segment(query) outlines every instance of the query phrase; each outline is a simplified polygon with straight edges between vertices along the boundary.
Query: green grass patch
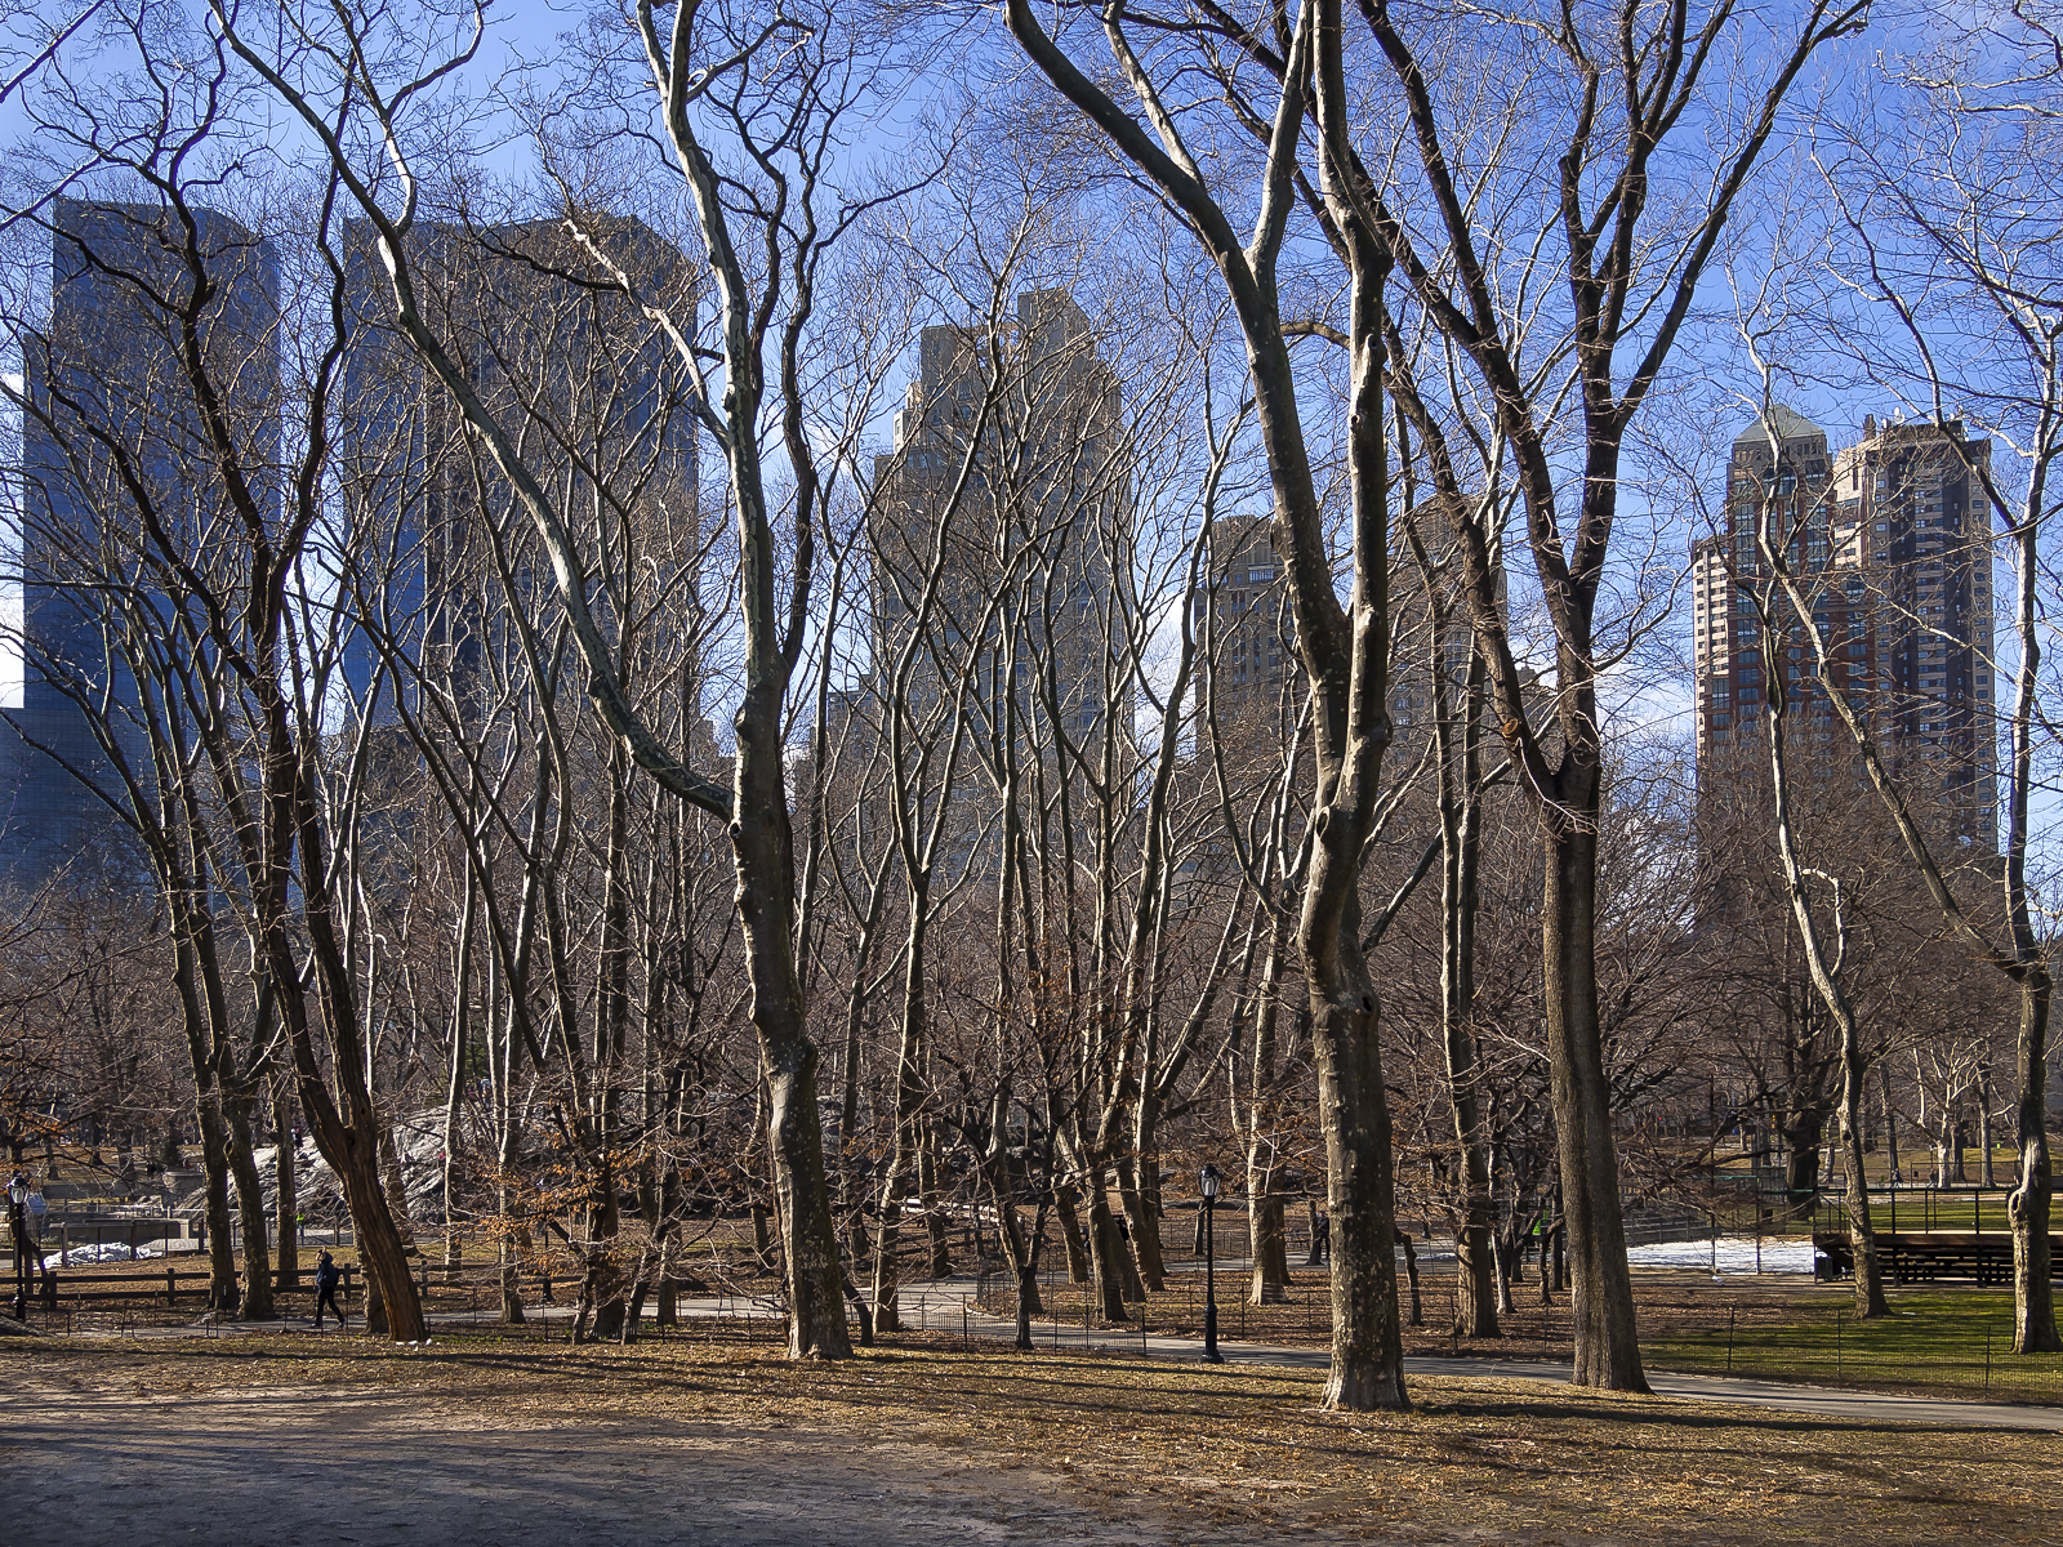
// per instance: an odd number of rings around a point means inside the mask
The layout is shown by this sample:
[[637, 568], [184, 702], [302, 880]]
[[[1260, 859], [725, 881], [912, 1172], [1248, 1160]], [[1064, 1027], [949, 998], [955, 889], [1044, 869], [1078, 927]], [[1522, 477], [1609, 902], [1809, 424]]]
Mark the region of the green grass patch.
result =
[[1851, 1289], [1843, 1286], [1794, 1293], [1780, 1302], [1713, 1307], [1702, 1326], [1682, 1318], [1643, 1338], [1644, 1355], [1656, 1368], [1835, 1386], [2050, 1405], [2063, 1404], [2063, 1354], [2019, 1355], [2012, 1352], [2013, 1300], [2009, 1290], [1891, 1291], [1891, 1317], [1858, 1322]]

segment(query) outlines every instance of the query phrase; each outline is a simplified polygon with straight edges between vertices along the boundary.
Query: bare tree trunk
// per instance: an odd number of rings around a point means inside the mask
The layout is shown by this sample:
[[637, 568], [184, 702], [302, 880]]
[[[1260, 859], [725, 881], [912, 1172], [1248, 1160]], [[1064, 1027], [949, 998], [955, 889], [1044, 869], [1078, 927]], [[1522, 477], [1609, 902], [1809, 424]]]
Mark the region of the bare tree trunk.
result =
[[928, 1120], [922, 1125], [923, 1145], [919, 1155], [919, 1195], [924, 1211], [929, 1250], [929, 1277], [934, 1280], [949, 1278], [953, 1272], [949, 1246], [946, 1215], [940, 1190], [937, 1160], [937, 1140], [936, 1125]]
[[1794, 1221], [1809, 1220], [1818, 1207], [1824, 1122], [1818, 1112], [1787, 1112], [1779, 1125], [1785, 1141], [1785, 1218]]
[[671, 1328], [679, 1326], [677, 1265], [678, 1251], [677, 1236], [670, 1232], [663, 1243], [657, 1270], [655, 1325], [661, 1328]]
[[1889, 1316], [1889, 1307], [1884, 1292], [1875, 1231], [1871, 1217], [1863, 1144], [1868, 1067], [1851, 1028], [1844, 1028], [1842, 1055], [1842, 1086], [1838, 1118], [1840, 1143], [1846, 1186], [1846, 1204], [1851, 1252], [1854, 1260], [1855, 1311], [1859, 1319]]
[[1405, 1257], [1409, 1301], [1408, 1326], [1419, 1327], [1424, 1326], [1420, 1275], [1416, 1251], [1412, 1237], [1408, 1233], [1400, 1231], [1397, 1235]]
[[211, 1085], [203, 1094], [198, 1113], [205, 1182], [204, 1216], [209, 1238], [210, 1283], [208, 1309], [233, 1315], [239, 1307], [235, 1247], [229, 1200], [228, 1155], [219, 1087]]
[[[1282, 96], [1271, 112], [1265, 213], [1249, 246], [1199, 179], [1192, 178], [1043, 31], [1028, 0], [1009, 0], [1009, 29], [1042, 72], [1184, 213], [1225, 279], [1245, 342], [1261, 439], [1266, 447], [1277, 526], [1317, 728], [1319, 784], [1313, 861], [1297, 932], [1311, 1009], [1333, 1231], [1333, 1358], [1325, 1405], [1350, 1410], [1405, 1409], [1394, 1253], [1394, 1184], [1389, 1113], [1377, 1037], [1377, 1004], [1358, 936], [1357, 888], [1391, 730], [1386, 689], [1389, 647], [1387, 443], [1382, 406], [1386, 285], [1392, 264], [1365, 218], [1363, 176], [1353, 152], [1343, 61], [1343, 25], [1336, 0], [1300, 9], [1285, 55]], [[1347, 248], [1352, 297], [1348, 460], [1352, 475], [1354, 580], [1350, 610], [1340, 606], [1275, 286], [1275, 264], [1286, 228], [1299, 130], [1313, 101], [1321, 131], [1320, 181], [1328, 215]], [[1120, 40], [1121, 19], [1105, 17], [1118, 65], [1143, 98], [1158, 102], [1139, 56]]]
[[[1838, 1034], [1842, 1080], [1838, 1110], [1839, 1140], [1846, 1176], [1850, 1244], [1854, 1267], [1855, 1307], [1858, 1319], [1888, 1316], [1870, 1209], [1863, 1146], [1868, 1064], [1854, 1007], [1840, 979], [1848, 942], [1843, 886], [1838, 878], [1807, 867], [1801, 857], [1792, 812], [1786, 750], [1787, 681], [1773, 667], [1769, 674], [1769, 759], [1774, 795], [1773, 818], [1786, 892], [1815, 993], [1834, 1022]], [[1786, 586], [1786, 539], [1772, 531], [1772, 514], [1766, 506], [1758, 508], [1755, 532], [1763, 566]], [[1753, 593], [1774, 662], [1775, 643], [1791, 634], [1777, 605], [1779, 586]], [[1831, 886], [1833, 947], [1830, 953], [1804, 887], [1808, 874]], [[1787, 597], [1801, 630], [1813, 632], [1809, 611], [1799, 607], [1800, 594], [1792, 587]]]
[[1515, 1313], [1515, 1304], [1511, 1290], [1514, 1275], [1513, 1246], [1501, 1231], [1493, 1234], [1493, 1255], [1495, 1266], [1495, 1294], [1497, 1311], [1507, 1315]]
[[[1086, 1284], [1092, 1280], [1091, 1265], [1077, 1208], [1078, 1191], [1072, 1183], [1061, 1183], [1055, 1187], [1055, 1206], [1061, 1229], [1070, 1282], [1074, 1284]], [[1200, 1256], [1202, 1250], [1200, 1242], [1197, 1251]]]
[[1991, 1114], [1992, 1091], [1989, 1074], [1980, 1074], [1976, 1094], [1977, 1132], [1979, 1152], [1979, 1182], [1987, 1191], [1996, 1187], [1996, 1179]]
[[452, 1041], [443, 1124], [440, 1189], [445, 1234], [444, 1265], [448, 1277], [456, 1275], [460, 1263], [459, 1222], [456, 1193], [460, 1162], [461, 1117], [467, 1053], [472, 964], [472, 936], [476, 908], [474, 896], [478, 881], [474, 866], [466, 866], [460, 923], [456, 944], [451, 1035]]
[[290, 1080], [283, 1069], [275, 1073], [271, 1082], [275, 1116], [275, 1176], [277, 1255], [275, 1290], [281, 1292], [299, 1289], [298, 1238], [298, 1149], [291, 1120]]
[[903, 1175], [901, 1142], [892, 1153], [877, 1206], [878, 1214], [874, 1252], [874, 1277], [870, 1302], [872, 1320], [876, 1334], [903, 1331], [899, 1310], [902, 1198], [907, 1185]]
[[[527, 1320], [522, 1298], [520, 1280], [523, 1257], [532, 1240], [528, 1225], [519, 1221], [502, 1235], [498, 1248], [499, 1323], [505, 1326], [521, 1326]], [[511, 1190], [504, 1184], [498, 1191], [498, 1211], [505, 1220], [510, 1216], [514, 1201]]]
[[582, 1307], [592, 1309], [592, 1331], [586, 1338], [576, 1333], [576, 1341], [612, 1342], [621, 1340], [624, 1332], [628, 1283], [614, 1233], [597, 1231], [583, 1250]]
[[402, 1242], [404, 1255], [411, 1257], [418, 1255], [409, 1215], [407, 1189], [391, 1122], [383, 1118], [379, 1121], [381, 1167], [388, 1208]]
[[[1500, 1337], [1494, 1288], [1497, 1273], [1491, 1237], [1494, 1229], [1488, 1131], [1478, 1079], [1476, 1039], [1473, 1027], [1482, 791], [1478, 727], [1486, 669], [1471, 644], [1458, 714], [1450, 711], [1445, 683], [1438, 684], [1440, 756], [1439, 780], [1442, 852], [1442, 916], [1441, 1007], [1447, 1079], [1463, 1187], [1461, 1215], [1456, 1233], [1456, 1316], [1459, 1335], [1474, 1338]], [[1448, 634], [1443, 615], [1434, 629], [1431, 667], [1437, 678], [1444, 675]]]
[[[1131, 1247], [1139, 1279], [1150, 1292], [1159, 1293], [1166, 1291], [1165, 1268], [1159, 1236], [1159, 1192], [1157, 1175], [1150, 1189], [1141, 1173], [1141, 1164], [1129, 1156], [1122, 1156], [1116, 1164], [1120, 1200], [1129, 1229]], [[1155, 1164], [1149, 1155], [1145, 1164]]]
[[[1279, 1142], [1278, 1037], [1281, 980], [1292, 918], [1287, 895], [1283, 906], [1272, 913], [1261, 986], [1253, 1007], [1254, 1039], [1245, 1122], [1247, 1200], [1252, 1260], [1248, 1299], [1254, 1305], [1285, 1302], [1287, 1298], [1288, 1269], [1282, 1198], [1277, 1194], [1275, 1146]], [[1273, 839], [1273, 855], [1282, 858], [1283, 826], [1278, 813]]]
[[1252, 1256], [1248, 1302], [1256, 1305], [1286, 1303], [1289, 1269], [1284, 1197], [1267, 1189], [1260, 1199], [1249, 1198], [1249, 1234]]
[[[1592, 771], [1590, 798], [1582, 801], [1571, 821], [1551, 812], [1546, 819], [1546, 894], [1543, 916], [1548, 1038], [1551, 1052], [1551, 1086], [1570, 1260], [1577, 1385], [1647, 1392], [1639, 1352], [1619, 1190], [1618, 1171], [1595, 983], [1595, 922], [1598, 804]], [[1510, 1311], [1507, 1288], [1500, 1290], [1500, 1308]]]
[[[1007, 1128], [999, 1125], [992, 1131], [991, 1146], [983, 1168], [997, 1215], [997, 1234], [1010, 1270], [1017, 1300], [1016, 1313], [1018, 1328], [1017, 1351], [1030, 1350], [1030, 1320], [1041, 1310], [1034, 1255], [1027, 1243], [1011, 1197], [1007, 1144]], [[999, 1117], [1008, 1104], [1000, 1098], [996, 1104]]]
[[1089, 1236], [1094, 1298], [1104, 1322], [1121, 1323], [1129, 1320], [1126, 1304], [1143, 1302], [1146, 1296], [1129, 1251], [1118, 1233], [1116, 1217], [1110, 1207], [1106, 1179], [1100, 1174], [1091, 1174], [1088, 1190]]
[[226, 1157], [235, 1185], [244, 1270], [241, 1316], [245, 1321], [272, 1320], [275, 1316], [273, 1282], [268, 1244], [266, 1209], [251, 1140], [248, 1097], [225, 1103], [224, 1118]]
[[2020, 1152], [2020, 1181], [2008, 1200], [2009, 1220], [2013, 1231], [2016, 1311], [2014, 1345], [2016, 1353], [2063, 1351], [2056, 1327], [2051, 1270], [2051, 1159], [2046, 1130], [2046, 1036], [2051, 1004], [2051, 980], [2045, 964], [2037, 957], [2021, 979], [2020, 1017], [2016, 1047], [2016, 1107]]

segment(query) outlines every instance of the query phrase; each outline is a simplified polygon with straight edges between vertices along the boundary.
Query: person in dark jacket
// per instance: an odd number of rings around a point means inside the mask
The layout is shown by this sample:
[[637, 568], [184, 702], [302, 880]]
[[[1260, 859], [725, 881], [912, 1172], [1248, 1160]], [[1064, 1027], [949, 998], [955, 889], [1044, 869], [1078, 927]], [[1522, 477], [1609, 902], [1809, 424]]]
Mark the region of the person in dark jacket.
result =
[[336, 1314], [338, 1324], [341, 1328], [346, 1322], [345, 1313], [336, 1300], [336, 1292], [342, 1280], [342, 1273], [333, 1260], [330, 1252], [322, 1251], [315, 1273], [315, 1284], [318, 1296], [314, 1324], [319, 1331], [322, 1327], [325, 1306]]

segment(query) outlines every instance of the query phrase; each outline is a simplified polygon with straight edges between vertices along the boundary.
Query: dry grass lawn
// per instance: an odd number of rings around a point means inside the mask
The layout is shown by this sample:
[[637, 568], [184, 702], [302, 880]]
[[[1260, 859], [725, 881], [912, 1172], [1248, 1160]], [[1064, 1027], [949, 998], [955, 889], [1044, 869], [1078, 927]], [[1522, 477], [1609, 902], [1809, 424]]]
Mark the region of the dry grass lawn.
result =
[[368, 1342], [287, 1334], [212, 1341], [10, 1340], [0, 1345], [0, 1387], [32, 1388], [43, 1406], [117, 1395], [154, 1398], [162, 1422], [175, 1422], [179, 1402], [243, 1389], [324, 1388], [402, 1393], [462, 1424], [467, 1414], [527, 1415], [563, 1428], [591, 1422], [619, 1434], [682, 1421], [845, 1437], [856, 1447], [903, 1439], [961, 1455], [985, 1469], [1053, 1474], [1086, 1505], [1132, 1520], [1164, 1516], [1175, 1540], [1254, 1540], [1262, 1536], [1414, 1540], [1797, 1542], [1829, 1540], [2052, 1542], [2053, 1435], [1860, 1423], [1471, 1379], [1418, 1380], [1410, 1416], [1337, 1415], [1318, 1411], [1319, 1375], [1247, 1368], [1218, 1371], [1127, 1356], [1014, 1355], [994, 1345], [909, 1337], [848, 1363], [795, 1366], [759, 1346], [693, 1336], [604, 1348], [458, 1335], [416, 1354]]

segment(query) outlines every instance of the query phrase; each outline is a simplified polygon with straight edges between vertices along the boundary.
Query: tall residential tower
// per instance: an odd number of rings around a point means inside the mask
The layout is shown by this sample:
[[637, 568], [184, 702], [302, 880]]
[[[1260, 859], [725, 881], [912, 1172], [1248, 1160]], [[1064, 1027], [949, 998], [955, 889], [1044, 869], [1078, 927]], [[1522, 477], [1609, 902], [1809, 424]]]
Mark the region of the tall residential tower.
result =
[[1722, 528], [1694, 545], [1692, 569], [1700, 765], [1715, 769], [1758, 737], [1768, 713], [1770, 673], [1784, 673], [1793, 744], [1821, 771], [1854, 764], [1815, 669], [1813, 648], [1787, 602], [1777, 601], [1777, 635], [1766, 637], [1743, 585], [1765, 582], [1755, 545], [1758, 512], [1768, 519], [1809, 599], [1812, 626], [1830, 645], [1832, 687], [1860, 712], [1874, 734], [1876, 750], [1894, 775], [1922, 779], [1946, 829], [1969, 843], [1996, 843], [1996, 772], [1990, 518], [1977, 472], [1989, 462], [1989, 441], [1965, 436], [1961, 425], [1879, 425], [1868, 419], [1860, 442], [1830, 454], [1824, 430], [1780, 406], [1733, 444]]

